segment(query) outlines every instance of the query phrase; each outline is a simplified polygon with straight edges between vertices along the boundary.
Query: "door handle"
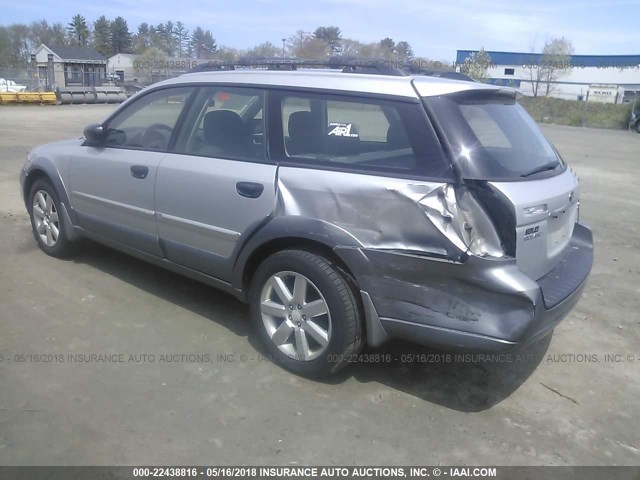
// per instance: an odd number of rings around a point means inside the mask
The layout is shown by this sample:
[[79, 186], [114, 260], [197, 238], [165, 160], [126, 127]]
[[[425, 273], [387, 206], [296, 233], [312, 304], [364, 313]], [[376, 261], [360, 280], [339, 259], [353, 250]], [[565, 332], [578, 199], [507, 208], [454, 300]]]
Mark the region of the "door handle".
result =
[[238, 182], [236, 185], [236, 189], [238, 194], [244, 197], [251, 198], [258, 198], [263, 193], [264, 189], [264, 185], [259, 183], [249, 182]]
[[134, 178], [141, 179], [145, 179], [147, 176], [149, 172], [149, 168], [146, 166], [136, 165], [134, 165], [130, 167], [131, 174]]

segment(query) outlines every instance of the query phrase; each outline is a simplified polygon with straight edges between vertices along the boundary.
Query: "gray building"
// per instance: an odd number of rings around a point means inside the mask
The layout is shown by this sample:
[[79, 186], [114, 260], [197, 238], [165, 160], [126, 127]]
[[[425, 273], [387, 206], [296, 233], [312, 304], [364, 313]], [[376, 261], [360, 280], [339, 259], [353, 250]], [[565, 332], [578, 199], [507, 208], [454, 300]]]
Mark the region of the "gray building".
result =
[[42, 44], [36, 51], [32, 59], [36, 64], [36, 73], [40, 87], [47, 87], [51, 88], [77, 86], [99, 86], [105, 81], [107, 61], [106, 57], [89, 47], [46, 45]]

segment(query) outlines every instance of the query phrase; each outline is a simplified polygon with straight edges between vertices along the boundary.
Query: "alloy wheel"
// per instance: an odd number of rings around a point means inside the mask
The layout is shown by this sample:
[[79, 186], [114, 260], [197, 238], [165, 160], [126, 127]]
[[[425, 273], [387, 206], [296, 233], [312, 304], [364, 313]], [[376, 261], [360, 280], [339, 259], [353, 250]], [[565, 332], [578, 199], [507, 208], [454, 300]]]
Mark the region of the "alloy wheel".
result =
[[58, 213], [56, 209], [51, 195], [44, 190], [38, 190], [33, 198], [33, 207], [32, 209], [34, 222], [37, 234], [44, 245], [51, 247], [56, 246], [60, 232], [60, 227]]
[[332, 329], [330, 312], [326, 301], [317, 286], [306, 277], [298, 273], [289, 271], [283, 271], [272, 275], [265, 283], [261, 293], [260, 302], [260, 309], [264, 326], [269, 337], [282, 353], [299, 361], [310, 361], [319, 357], [328, 347], [331, 337]]

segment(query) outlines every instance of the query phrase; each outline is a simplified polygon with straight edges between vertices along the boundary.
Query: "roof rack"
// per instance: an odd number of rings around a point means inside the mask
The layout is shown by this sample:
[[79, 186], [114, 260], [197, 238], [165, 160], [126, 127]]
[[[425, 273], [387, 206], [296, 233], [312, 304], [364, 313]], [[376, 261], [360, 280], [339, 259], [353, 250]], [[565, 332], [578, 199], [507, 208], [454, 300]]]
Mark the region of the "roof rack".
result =
[[310, 60], [291, 57], [244, 57], [235, 61], [213, 60], [198, 65], [186, 73], [191, 73], [211, 71], [225, 71], [241, 69], [259, 69], [289, 71], [295, 71], [299, 69], [326, 69], [339, 70], [344, 73], [376, 74], [381, 75], [397, 76], [424, 75], [468, 81], [475, 81], [463, 73], [435, 69], [431, 70], [424, 69], [413, 62], [392, 60], [376, 58], [334, 56], [326, 60]]

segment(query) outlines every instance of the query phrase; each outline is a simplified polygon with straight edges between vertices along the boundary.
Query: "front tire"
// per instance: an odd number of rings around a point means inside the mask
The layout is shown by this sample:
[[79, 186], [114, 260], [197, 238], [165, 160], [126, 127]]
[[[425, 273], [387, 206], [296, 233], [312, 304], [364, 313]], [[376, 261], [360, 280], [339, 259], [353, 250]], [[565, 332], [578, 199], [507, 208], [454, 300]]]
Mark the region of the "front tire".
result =
[[258, 268], [254, 275], [249, 294], [252, 320], [257, 331], [271, 358], [274, 362], [299, 375], [318, 378], [332, 374], [345, 366], [353, 355], [358, 353], [362, 346], [362, 332], [360, 308], [354, 291], [346, 277], [332, 261], [319, 255], [303, 250], [286, 250], [271, 255]]
[[68, 256], [73, 252], [74, 246], [68, 238], [66, 230], [67, 226], [64, 222], [59, 198], [56, 191], [47, 179], [37, 179], [31, 187], [28, 204], [28, 212], [31, 219], [32, 231], [40, 249], [45, 253], [53, 257], [62, 258]]

